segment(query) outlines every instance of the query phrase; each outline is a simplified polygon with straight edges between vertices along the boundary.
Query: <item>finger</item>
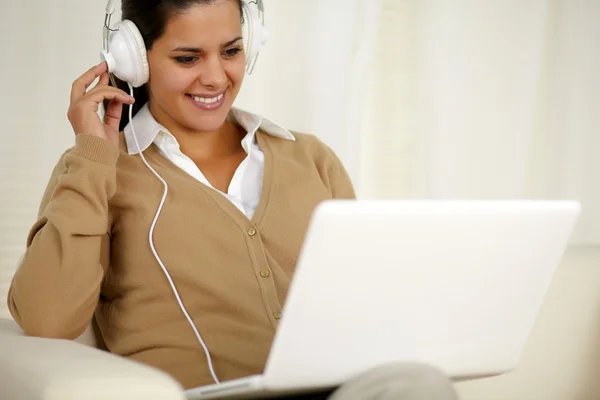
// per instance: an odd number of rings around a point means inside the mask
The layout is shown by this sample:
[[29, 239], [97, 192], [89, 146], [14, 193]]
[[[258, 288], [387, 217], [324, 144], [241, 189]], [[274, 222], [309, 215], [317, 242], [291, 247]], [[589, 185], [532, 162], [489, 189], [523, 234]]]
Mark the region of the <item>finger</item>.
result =
[[123, 90], [115, 87], [109, 86], [102, 86], [99, 84], [93, 88], [88, 91], [87, 90], [86, 96], [97, 93], [97, 92], [102, 91], [102, 92], [107, 90], [111, 91], [115, 91], [125, 96], [130, 97], [131, 97], [130, 94]]
[[81, 101], [82, 105], [86, 107], [84, 104], [92, 104], [94, 109], [97, 109], [99, 104], [106, 100], [115, 100], [125, 104], [132, 104], [136, 101], [133, 97], [120, 93], [116, 90], [110, 90], [106, 89], [104, 90], [100, 90], [96, 92], [87, 95], [85, 100]]
[[122, 114], [123, 107], [123, 103], [115, 99], [110, 101], [107, 107], [105, 114], [105, 123], [110, 127], [119, 132], [119, 126]]
[[109, 82], [109, 74], [106, 72], [105, 72], [100, 75], [100, 79], [98, 85], [107, 86]]
[[76, 80], [73, 82], [72, 86], [70, 99], [71, 103], [75, 102], [85, 95], [88, 87], [93, 83], [96, 78], [102, 74], [107, 71], [107, 64], [103, 62], [93, 67], [86, 72]]
[[111, 87], [101, 87], [99, 88], [95, 88], [87, 93], [85, 97], [82, 101], [90, 101], [98, 104], [105, 100], [111, 100], [116, 99], [126, 104], [130, 104], [134, 103], [135, 99], [123, 91], [119, 89]]

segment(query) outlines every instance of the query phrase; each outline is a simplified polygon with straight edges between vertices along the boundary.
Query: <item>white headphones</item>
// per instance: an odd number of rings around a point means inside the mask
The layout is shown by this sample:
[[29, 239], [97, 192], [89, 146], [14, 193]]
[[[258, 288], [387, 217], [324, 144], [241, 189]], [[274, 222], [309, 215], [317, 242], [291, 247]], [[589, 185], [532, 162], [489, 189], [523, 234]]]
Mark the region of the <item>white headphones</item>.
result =
[[[136, 25], [131, 20], [123, 20], [118, 23], [115, 28], [111, 28], [111, 18], [115, 11], [114, 0], [108, 0], [103, 31], [103, 51], [100, 58], [107, 63], [109, 71], [123, 81], [128, 83], [137, 88], [149, 81], [149, 68], [146, 49], [142, 36]], [[262, 45], [266, 43], [268, 36], [268, 31], [264, 21], [264, 5], [262, 0], [242, 0], [243, 17], [247, 28], [247, 35], [244, 39], [246, 49], [246, 69], [248, 73], [252, 73]]]

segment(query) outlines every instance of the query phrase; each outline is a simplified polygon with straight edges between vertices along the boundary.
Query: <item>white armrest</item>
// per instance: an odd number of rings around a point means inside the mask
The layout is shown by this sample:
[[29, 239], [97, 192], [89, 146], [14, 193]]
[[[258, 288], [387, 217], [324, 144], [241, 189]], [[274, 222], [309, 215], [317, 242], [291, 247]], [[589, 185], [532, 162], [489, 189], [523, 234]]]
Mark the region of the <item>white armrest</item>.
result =
[[45, 339], [25, 336], [13, 320], [0, 319], [0, 397], [8, 399], [33, 400], [75, 400], [88, 399], [135, 400], [140, 399], [181, 400], [185, 399], [185, 393], [181, 385], [166, 373], [142, 364], [93, 348], [69, 340]]

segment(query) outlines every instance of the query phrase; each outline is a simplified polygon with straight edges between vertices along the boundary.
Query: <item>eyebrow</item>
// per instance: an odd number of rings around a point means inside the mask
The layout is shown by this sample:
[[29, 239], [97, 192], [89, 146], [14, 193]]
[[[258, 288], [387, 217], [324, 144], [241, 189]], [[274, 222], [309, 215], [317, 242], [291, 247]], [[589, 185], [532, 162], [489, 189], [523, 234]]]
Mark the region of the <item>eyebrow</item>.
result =
[[[185, 52], [190, 53], [201, 53], [203, 50], [200, 48], [182, 46], [174, 49], [173, 51]], [[242, 37], [238, 37], [234, 39], [227, 42], [222, 45], [222, 47], [227, 47], [233, 44], [238, 41], [243, 39]]]

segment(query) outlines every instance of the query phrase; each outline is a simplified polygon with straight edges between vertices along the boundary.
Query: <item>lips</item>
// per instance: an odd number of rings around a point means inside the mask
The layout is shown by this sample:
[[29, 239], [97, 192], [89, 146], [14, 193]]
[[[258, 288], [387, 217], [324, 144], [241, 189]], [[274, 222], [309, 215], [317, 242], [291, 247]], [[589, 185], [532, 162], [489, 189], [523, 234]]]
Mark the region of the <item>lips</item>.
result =
[[210, 111], [218, 109], [224, 104], [226, 96], [226, 92], [216, 95], [211, 96], [205, 95], [201, 95], [189, 94], [185, 95], [192, 101], [192, 103], [201, 109], [206, 110], [210, 110]]

